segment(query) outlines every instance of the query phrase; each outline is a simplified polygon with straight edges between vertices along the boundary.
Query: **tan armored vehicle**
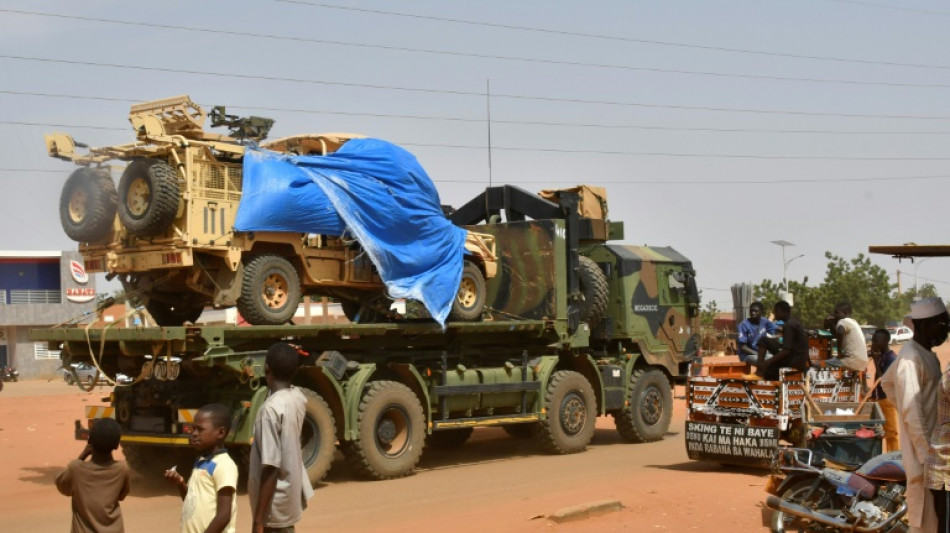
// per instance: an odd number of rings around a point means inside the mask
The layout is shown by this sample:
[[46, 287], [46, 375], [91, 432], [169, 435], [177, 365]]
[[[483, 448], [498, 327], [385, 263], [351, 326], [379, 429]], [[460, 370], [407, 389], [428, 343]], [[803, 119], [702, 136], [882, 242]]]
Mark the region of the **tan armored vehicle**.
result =
[[[369, 322], [395, 318], [380, 277], [358, 243], [335, 236], [273, 232], [234, 232], [233, 225], [242, 193], [242, 161], [246, 141], [263, 141], [274, 121], [258, 117], [240, 118], [225, 114], [218, 106], [211, 113], [211, 126], [228, 126], [229, 136], [204, 131], [205, 111], [185, 96], [132, 105], [129, 119], [136, 134], [135, 143], [91, 149], [58, 132], [45, 136], [48, 154], [81, 165], [67, 180], [62, 192], [59, 209], [62, 226], [69, 237], [79, 242], [87, 270], [119, 277], [129, 297], [140, 301], [160, 325], [177, 325], [196, 320], [207, 305], [217, 308], [237, 305], [244, 319], [252, 324], [282, 324], [291, 320], [303, 295], [337, 297], [350, 320]], [[495, 242], [492, 236], [468, 232], [467, 252], [461, 284], [449, 320], [480, 320], [485, 300], [485, 280], [496, 275]], [[324, 155], [336, 151], [356, 134], [306, 134], [259, 143], [262, 148], [299, 155]], [[107, 165], [114, 160], [128, 162], [116, 188]], [[76, 147], [88, 149], [77, 154]]]

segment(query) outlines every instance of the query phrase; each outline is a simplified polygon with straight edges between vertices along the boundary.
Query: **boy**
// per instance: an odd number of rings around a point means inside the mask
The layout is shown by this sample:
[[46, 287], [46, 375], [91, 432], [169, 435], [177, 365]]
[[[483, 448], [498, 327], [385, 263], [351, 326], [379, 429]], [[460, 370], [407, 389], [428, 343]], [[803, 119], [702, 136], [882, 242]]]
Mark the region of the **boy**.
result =
[[165, 471], [164, 478], [177, 486], [184, 501], [181, 518], [181, 533], [235, 533], [237, 508], [235, 494], [238, 478], [237, 466], [227, 453], [224, 442], [231, 428], [231, 411], [225, 405], [214, 403], [202, 406], [196, 414], [190, 443], [200, 452], [186, 486], [182, 476], [173, 469]]
[[55, 484], [61, 494], [72, 497], [72, 508], [73, 514], [71, 530], [74, 533], [96, 532], [101, 533], [124, 533], [123, 519], [119, 504], [130, 492], [130, 472], [126, 463], [114, 461], [111, 453], [118, 448], [122, 430], [114, 419], [104, 418], [92, 425], [87, 443], [77, 459], [70, 462], [66, 468], [56, 477]]
[[300, 519], [307, 500], [312, 497], [313, 491], [305, 472], [300, 445], [300, 436], [306, 408], [306, 399], [299, 389], [294, 388], [291, 383], [298, 366], [298, 351], [285, 342], [273, 344], [268, 350], [265, 362], [265, 377], [270, 394], [258, 412], [254, 427], [254, 438], [251, 449], [248, 493], [253, 515], [253, 533], [272, 532], [290, 533], [294, 531], [294, 526]]

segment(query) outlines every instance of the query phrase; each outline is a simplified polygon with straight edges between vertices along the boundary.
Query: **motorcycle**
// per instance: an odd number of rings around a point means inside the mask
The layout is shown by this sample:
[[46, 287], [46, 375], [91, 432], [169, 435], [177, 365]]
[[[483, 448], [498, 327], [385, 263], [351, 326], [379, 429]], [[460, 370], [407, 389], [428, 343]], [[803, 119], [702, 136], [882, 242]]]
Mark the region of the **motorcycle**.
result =
[[764, 524], [774, 533], [782, 533], [791, 531], [821, 533], [845, 532], [882, 533], [896, 533], [909, 531], [904, 519], [907, 509], [905, 497], [906, 479], [899, 451], [878, 455], [855, 469], [826, 460], [817, 459], [809, 449], [789, 448], [777, 453], [772, 463], [773, 473], [765, 490], [770, 493], [765, 502], [766, 508], [772, 510], [770, 517], [763, 511]]
[[6, 366], [2, 368], [2, 372], [0, 372], [0, 378], [2, 378], [2, 381], [10, 381], [14, 382], [18, 381], [18, 372], [14, 367]]

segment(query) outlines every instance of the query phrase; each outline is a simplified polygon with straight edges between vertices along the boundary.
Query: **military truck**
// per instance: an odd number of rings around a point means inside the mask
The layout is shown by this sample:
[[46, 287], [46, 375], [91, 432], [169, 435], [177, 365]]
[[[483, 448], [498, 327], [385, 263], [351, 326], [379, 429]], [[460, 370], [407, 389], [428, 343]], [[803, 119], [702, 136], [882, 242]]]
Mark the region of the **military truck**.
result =
[[[211, 126], [229, 126], [230, 135], [205, 132], [206, 112], [185, 96], [132, 105], [129, 117], [137, 141], [124, 145], [90, 148], [59, 132], [44, 137], [49, 155], [82, 166], [69, 176], [62, 191], [59, 209], [61, 225], [68, 236], [78, 242], [88, 272], [118, 276], [128, 296], [145, 307], [159, 325], [173, 326], [197, 320], [206, 306], [218, 308], [236, 306], [249, 324], [275, 325], [290, 322], [303, 295], [327, 296], [339, 299], [348, 318], [371, 322], [394, 317], [381, 278], [359, 242], [342, 236], [276, 232], [235, 232], [234, 224], [242, 194], [242, 163], [247, 141], [260, 142], [261, 148], [288, 154], [325, 156], [359, 135], [335, 133], [298, 135], [265, 141], [273, 120], [257, 117], [237, 118], [218, 106], [211, 112]], [[479, 320], [483, 315], [485, 281], [496, 274], [494, 237], [470, 231], [465, 242], [466, 259], [457, 297], [450, 312], [450, 320]], [[128, 162], [116, 188], [107, 165], [116, 161]]]
[[[195, 410], [206, 402], [220, 402], [233, 408], [234, 424], [227, 442], [240, 464], [245, 464], [254, 420], [266, 394], [262, 367], [266, 349], [276, 341], [294, 342], [305, 353], [294, 383], [308, 398], [306, 421], [301, 437], [309, 479], [316, 484], [329, 469], [337, 445], [354, 471], [374, 480], [410, 474], [426, 447], [460, 447], [478, 427], [499, 426], [515, 438], [532, 438], [541, 450], [557, 454], [579, 453], [589, 445], [598, 415], [612, 415], [621, 438], [628, 442], [656, 441], [665, 437], [672, 415], [672, 382], [699, 358], [698, 294], [692, 262], [672, 248], [611, 244], [623, 237], [623, 223], [589, 216], [576, 191], [560, 191], [551, 201], [514, 186], [491, 187], [447, 216], [455, 223], [476, 229], [506, 244], [498, 250], [498, 275], [487, 280], [485, 321], [447, 323], [445, 330], [432, 321], [335, 325], [195, 326], [152, 328], [91, 328], [72, 326], [33, 330], [31, 337], [61, 351], [64, 363], [90, 361], [112, 377], [117, 371], [136, 378], [132, 384], [116, 386], [104, 405], [86, 407], [87, 423], [113, 416], [123, 428], [122, 445], [128, 461], [135, 469], [168, 468], [187, 444]], [[78, 436], [85, 430], [77, 420]], [[190, 462], [179, 458], [180, 469]]]

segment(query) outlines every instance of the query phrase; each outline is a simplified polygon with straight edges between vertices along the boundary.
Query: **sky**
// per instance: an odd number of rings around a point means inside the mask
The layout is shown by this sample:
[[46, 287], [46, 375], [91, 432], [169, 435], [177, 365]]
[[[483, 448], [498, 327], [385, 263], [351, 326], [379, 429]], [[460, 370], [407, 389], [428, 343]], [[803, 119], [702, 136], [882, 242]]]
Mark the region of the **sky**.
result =
[[[58, 130], [94, 147], [132, 141], [127, 115], [130, 104], [184, 94], [203, 106], [226, 105], [229, 113], [275, 118], [271, 137], [314, 132], [353, 132], [393, 141], [414, 152], [437, 185], [443, 203], [462, 205], [490, 184], [513, 184], [532, 191], [587, 183], [607, 188], [610, 219], [625, 222], [625, 243], [671, 246], [693, 260], [704, 299], [731, 309], [731, 284], [783, 278], [819, 283], [825, 275], [825, 251], [850, 259], [874, 244], [950, 244], [944, 221], [950, 189], [950, 60], [949, 7], [935, 0], [720, 0], [604, 0], [597, 2], [486, 0], [479, 2], [294, 0], [163, 2], [8, 0], [0, 5], [0, 250], [76, 249], [60, 227], [57, 213], [60, 191], [74, 165], [47, 157], [42, 134]], [[883, 256], [871, 257], [905, 287], [932, 282], [942, 296], [950, 295], [950, 257], [912, 263]], [[783, 255], [776, 239], [795, 243]]]

